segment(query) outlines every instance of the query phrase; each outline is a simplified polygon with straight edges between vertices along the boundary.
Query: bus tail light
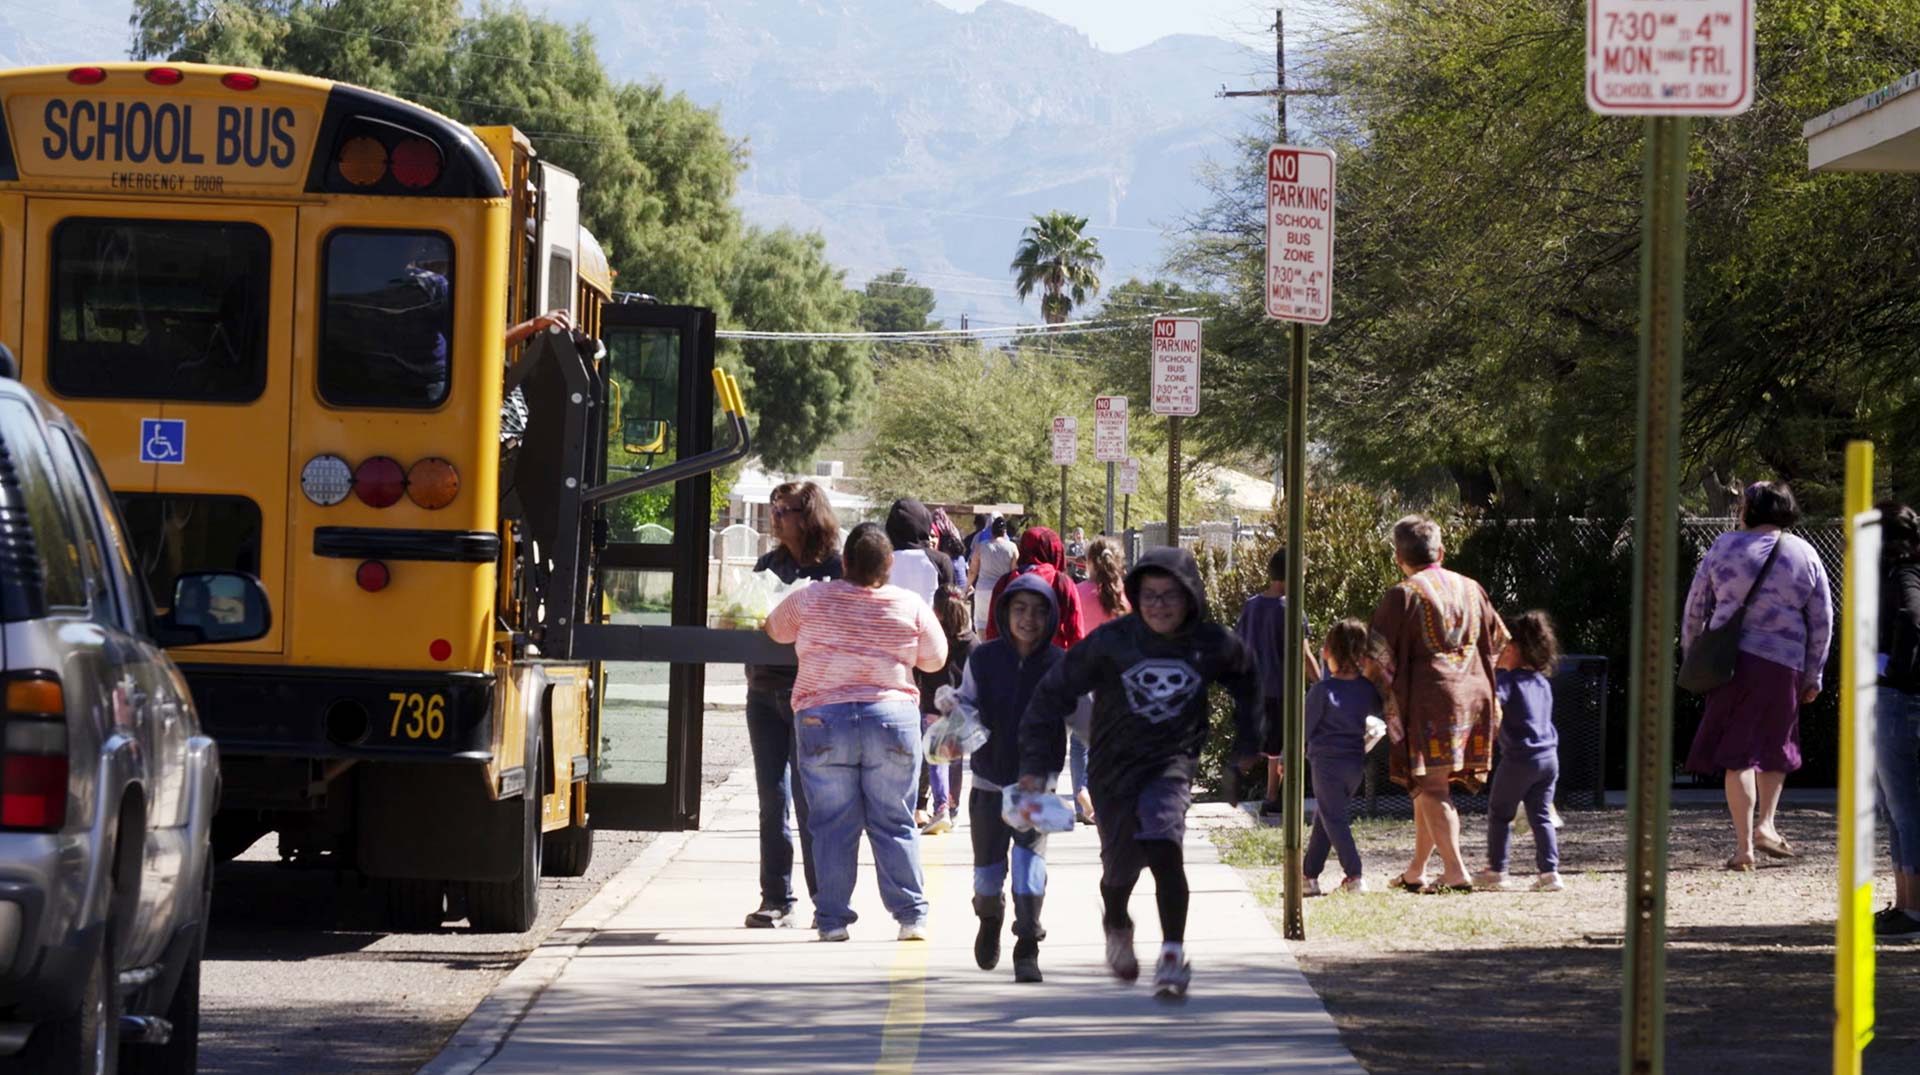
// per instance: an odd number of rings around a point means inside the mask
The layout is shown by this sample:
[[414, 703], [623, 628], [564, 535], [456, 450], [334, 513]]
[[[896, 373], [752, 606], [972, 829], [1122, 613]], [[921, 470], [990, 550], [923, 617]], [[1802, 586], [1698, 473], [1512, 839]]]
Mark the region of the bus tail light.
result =
[[417, 190], [430, 186], [438, 180], [443, 166], [439, 148], [427, 139], [412, 136], [400, 142], [391, 151], [391, 167], [394, 177], [405, 187]]
[[161, 86], [172, 86], [177, 85], [183, 81], [184, 75], [182, 71], [176, 68], [168, 67], [157, 67], [146, 70], [144, 78], [150, 83]]
[[391, 580], [390, 570], [383, 562], [376, 560], [369, 560], [361, 563], [356, 570], [356, 583], [363, 591], [374, 593], [385, 589]]
[[456, 498], [459, 488], [459, 475], [453, 465], [444, 458], [431, 457], [416, 462], [407, 474], [407, 495], [419, 507], [429, 510], [444, 508]]
[[107, 73], [104, 68], [88, 66], [71, 69], [68, 74], [69, 81], [79, 85], [97, 85], [106, 79]]
[[241, 72], [229, 72], [221, 77], [220, 81], [226, 88], [237, 91], [250, 91], [259, 87], [260, 83], [259, 77], [255, 75]]
[[406, 475], [398, 462], [386, 456], [376, 456], [363, 461], [354, 473], [353, 491], [366, 505], [377, 508], [385, 508], [397, 502], [405, 492]]
[[340, 503], [352, 492], [356, 476], [343, 458], [330, 454], [321, 454], [310, 459], [302, 469], [300, 481], [303, 494], [313, 503], [320, 506], [332, 506]]
[[336, 164], [343, 178], [357, 187], [371, 187], [380, 182], [386, 174], [388, 166], [388, 154], [385, 145], [377, 138], [363, 135], [349, 139], [342, 144], [337, 157]]
[[48, 673], [34, 672], [6, 682], [7, 713], [0, 743], [5, 753], [0, 759], [0, 828], [54, 832], [64, 826], [68, 791], [68, 743], [63, 691], [59, 680]]

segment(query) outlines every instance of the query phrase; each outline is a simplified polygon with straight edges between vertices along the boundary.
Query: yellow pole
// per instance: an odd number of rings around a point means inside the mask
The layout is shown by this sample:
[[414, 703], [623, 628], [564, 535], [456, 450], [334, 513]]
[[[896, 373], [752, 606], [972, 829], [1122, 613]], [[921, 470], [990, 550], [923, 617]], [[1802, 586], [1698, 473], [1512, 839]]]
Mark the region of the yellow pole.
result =
[[1872, 497], [1873, 454], [1871, 442], [1858, 441], [1848, 444], [1845, 495], [1848, 536], [1844, 581], [1840, 700], [1841, 738], [1839, 874], [1833, 1067], [1834, 1075], [1860, 1075], [1862, 1052], [1873, 1036], [1875, 955], [1872, 927], [1872, 893], [1874, 834], [1873, 765], [1871, 736], [1874, 686], [1877, 678], [1877, 637], [1879, 533]]

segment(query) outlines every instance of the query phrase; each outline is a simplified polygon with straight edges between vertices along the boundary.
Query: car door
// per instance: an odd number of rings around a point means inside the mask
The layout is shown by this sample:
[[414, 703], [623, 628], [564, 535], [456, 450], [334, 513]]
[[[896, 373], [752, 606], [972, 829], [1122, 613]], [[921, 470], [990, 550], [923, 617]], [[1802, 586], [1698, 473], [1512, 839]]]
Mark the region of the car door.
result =
[[100, 683], [114, 729], [135, 739], [146, 762], [146, 816], [138, 907], [131, 920], [122, 922], [121, 963], [141, 967], [159, 958], [175, 915], [185, 851], [180, 830], [186, 823], [186, 756], [192, 721], [164, 655], [146, 636], [144, 607], [135, 602], [128, 586], [126, 548], [99, 513], [105, 484], [91, 471], [82, 441], [62, 423], [49, 424], [49, 448], [62, 501], [74, 523], [74, 535], [91, 596], [88, 618], [100, 634]]

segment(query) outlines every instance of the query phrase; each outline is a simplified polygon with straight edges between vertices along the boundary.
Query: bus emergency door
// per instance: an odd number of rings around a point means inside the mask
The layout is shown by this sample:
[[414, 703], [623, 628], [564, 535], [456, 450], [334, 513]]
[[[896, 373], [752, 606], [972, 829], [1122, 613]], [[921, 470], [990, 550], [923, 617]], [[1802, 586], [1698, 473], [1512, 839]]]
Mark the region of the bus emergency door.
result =
[[[593, 783], [587, 799], [593, 823], [599, 829], [675, 830], [699, 827], [705, 670], [703, 663], [606, 659], [598, 667], [599, 698], [591, 734]], [[716, 413], [713, 384], [713, 317], [704, 309], [653, 304], [615, 304], [604, 307], [605, 390], [598, 483], [617, 482], [710, 450]], [[587, 601], [595, 623], [652, 627], [704, 627], [708, 615], [711, 476], [702, 474], [606, 503], [599, 508], [605, 536]]]
[[274, 206], [33, 198], [26, 202], [26, 310], [22, 335], [23, 379], [51, 395], [81, 425], [123, 507], [139, 566], [158, 601], [170, 601], [175, 576], [194, 569], [242, 571], [259, 576], [275, 609], [272, 628], [257, 641], [218, 648], [224, 653], [280, 653], [284, 637], [289, 470], [287, 432], [291, 396], [296, 234], [294, 209]]

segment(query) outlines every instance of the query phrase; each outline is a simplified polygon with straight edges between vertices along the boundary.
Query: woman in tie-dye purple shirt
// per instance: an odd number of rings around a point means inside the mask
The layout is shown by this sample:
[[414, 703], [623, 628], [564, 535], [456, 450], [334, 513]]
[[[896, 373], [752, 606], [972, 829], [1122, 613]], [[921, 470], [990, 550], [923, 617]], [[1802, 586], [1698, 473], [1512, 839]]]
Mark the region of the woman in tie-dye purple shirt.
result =
[[1721, 535], [1702, 559], [1688, 594], [1682, 633], [1682, 649], [1689, 649], [1703, 631], [1726, 624], [1741, 606], [1777, 544], [1779, 552], [1747, 611], [1742, 628], [1734, 680], [1708, 694], [1703, 719], [1688, 754], [1685, 769], [1704, 774], [1722, 771], [1737, 847], [1724, 866], [1734, 870], [1752, 870], [1755, 849], [1782, 859], [1795, 853], [1775, 827], [1775, 813], [1786, 774], [1801, 767], [1797, 711], [1819, 694], [1832, 630], [1832, 610], [1827, 572], [1812, 545], [1784, 530], [1798, 521], [1799, 511], [1787, 484], [1762, 482], [1749, 486], [1743, 498], [1743, 529]]

